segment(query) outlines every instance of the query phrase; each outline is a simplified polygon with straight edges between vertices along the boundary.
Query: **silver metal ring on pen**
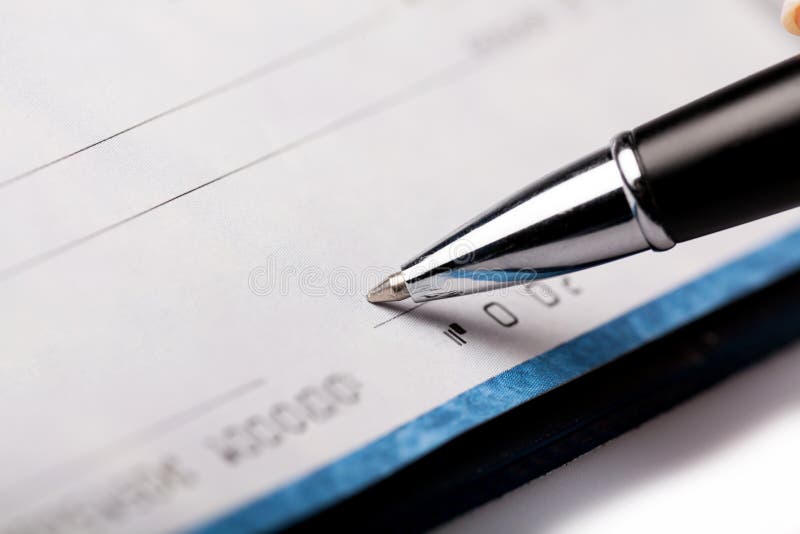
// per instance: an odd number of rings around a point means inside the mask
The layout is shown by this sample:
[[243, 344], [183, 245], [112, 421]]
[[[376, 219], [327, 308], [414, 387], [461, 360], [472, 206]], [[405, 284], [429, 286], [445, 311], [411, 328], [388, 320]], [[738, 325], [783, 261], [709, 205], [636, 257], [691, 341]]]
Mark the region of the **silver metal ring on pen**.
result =
[[674, 247], [675, 243], [665, 230], [658, 217], [656, 208], [644, 181], [642, 168], [635, 150], [633, 140], [629, 131], [615, 137], [611, 143], [611, 153], [621, 175], [627, 200], [644, 237], [654, 250], [664, 251]]

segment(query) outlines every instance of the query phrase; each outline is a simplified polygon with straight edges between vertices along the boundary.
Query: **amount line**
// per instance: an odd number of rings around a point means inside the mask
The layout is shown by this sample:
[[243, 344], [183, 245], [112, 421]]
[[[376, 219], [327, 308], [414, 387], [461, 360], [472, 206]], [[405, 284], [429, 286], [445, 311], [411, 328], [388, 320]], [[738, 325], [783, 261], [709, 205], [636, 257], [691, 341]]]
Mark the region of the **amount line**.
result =
[[449, 83], [470, 72], [477, 62], [470, 58], [455, 63], [428, 77], [411, 84], [400, 90], [378, 99], [315, 130], [283, 145], [261, 156], [150, 207], [89, 233], [0, 270], [0, 282], [5, 282], [34, 267], [52, 259], [93, 240], [139, 218], [195, 192], [241, 172], [355, 124], [409, 102]]
[[373, 328], [378, 328], [386, 324], [395, 320], [396, 319], [412, 312], [425, 304], [424, 301], [423, 303], [417, 304], [410, 308], [401, 312], [400, 312], [393, 316], [375, 325]]
[[387, 9], [385, 8], [359, 19], [339, 30], [273, 60], [233, 79], [162, 111], [103, 138], [9, 178], [0, 182], [0, 190], [36, 174], [50, 167], [155, 121], [178, 112], [252, 82], [286, 67], [353, 39], [372, 29], [385, 19]]
[[32, 489], [37, 491], [37, 496], [43, 497], [46, 491], [56, 490], [58, 484], [62, 484], [65, 479], [72, 480], [88, 473], [88, 469], [121, 453], [152, 440], [192, 422], [231, 402], [264, 386], [267, 382], [265, 378], [257, 378], [177, 413], [170, 415], [111, 444], [45, 469], [1, 490], [0, 497], [4, 500], [13, 494], [17, 498], [21, 492]]

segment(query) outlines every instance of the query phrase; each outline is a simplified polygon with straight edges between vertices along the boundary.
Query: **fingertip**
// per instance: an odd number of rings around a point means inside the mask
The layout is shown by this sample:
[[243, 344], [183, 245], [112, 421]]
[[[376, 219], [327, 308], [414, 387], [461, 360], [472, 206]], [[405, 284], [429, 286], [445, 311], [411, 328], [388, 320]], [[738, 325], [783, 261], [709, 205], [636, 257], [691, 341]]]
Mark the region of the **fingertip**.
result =
[[783, 5], [782, 20], [783, 24], [788, 31], [796, 35], [800, 35], [800, 0], [787, 0]]

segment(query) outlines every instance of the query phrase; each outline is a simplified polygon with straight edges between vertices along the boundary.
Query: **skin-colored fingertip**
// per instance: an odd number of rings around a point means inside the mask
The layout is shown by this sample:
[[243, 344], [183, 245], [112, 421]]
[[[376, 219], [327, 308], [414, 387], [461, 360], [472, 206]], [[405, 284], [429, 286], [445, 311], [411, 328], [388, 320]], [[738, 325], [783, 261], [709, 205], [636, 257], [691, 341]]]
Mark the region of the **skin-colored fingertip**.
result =
[[800, 0], [788, 0], [784, 3], [781, 20], [783, 24], [788, 31], [796, 35], [800, 35]]

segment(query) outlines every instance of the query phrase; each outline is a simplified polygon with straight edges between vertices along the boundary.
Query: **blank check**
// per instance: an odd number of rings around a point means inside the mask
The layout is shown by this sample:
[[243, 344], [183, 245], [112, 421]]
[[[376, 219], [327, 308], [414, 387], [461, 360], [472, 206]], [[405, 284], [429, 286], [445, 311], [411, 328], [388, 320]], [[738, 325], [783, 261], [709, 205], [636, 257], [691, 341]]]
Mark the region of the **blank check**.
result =
[[[654, 2], [626, 0], [509, 0], [499, 5], [478, 0], [209, 1], [151, 0], [129, 3], [77, 0], [67, 3], [6, 2], [0, 9], [0, 335], [0, 534], [273, 530], [296, 522], [390, 475], [460, 434], [780, 277], [800, 268], [800, 214], [796, 210], [680, 246], [667, 255], [649, 253], [583, 272], [497, 292], [423, 304], [369, 305], [364, 293], [406, 260], [397, 251], [416, 251], [489, 204], [496, 189], [512, 190], [604, 143], [620, 131], [788, 56], [794, 48], [775, 27], [773, 2], [759, 0], [659, 1], [659, 22], [651, 18]], [[387, 208], [397, 196], [408, 197], [402, 211]], [[386, 240], [384, 231], [400, 227], [398, 239]]]

